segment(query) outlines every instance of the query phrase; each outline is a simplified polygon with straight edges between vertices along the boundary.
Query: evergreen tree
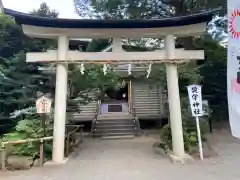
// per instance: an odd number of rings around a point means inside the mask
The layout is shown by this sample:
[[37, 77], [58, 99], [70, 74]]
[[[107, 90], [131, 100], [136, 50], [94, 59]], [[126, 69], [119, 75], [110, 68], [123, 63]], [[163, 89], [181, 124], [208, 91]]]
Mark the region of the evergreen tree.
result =
[[227, 90], [227, 48], [224, 47], [219, 44], [218, 41], [212, 39], [212, 37], [208, 35], [207, 35], [203, 38], [199, 39], [196, 43], [197, 47], [198, 47], [205, 50], [205, 59], [204, 63], [200, 66], [199, 71], [200, 69], [200, 74], [203, 78], [202, 80], [203, 90], [203, 98], [209, 100], [210, 107], [212, 108], [213, 112], [213, 117], [216, 119], [228, 119], [228, 113]]
[[[210, 0], [132, 0], [124, 0], [126, 1], [118, 0], [114, 1], [104, 0], [86, 0], [86, 2], [78, 0], [74, 0], [76, 10], [80, 16], [84, 16], [83, 12], [91, 10], [92, 17], [96, 18], [117, 19], [148, 19], [170, 17], [186, 15], [196, 13], [221, 7], [216, 14], [217, 15], [209, 25], [207, 31], [212, 35], [204, 35], [199, 38], [194, 37], [178, 38], [177, 43], [186, 49], [205, 49], [205, 62], [199, 67], [194, 64], [190, 64], [179, 66], [180, 92], [186, 94], [186, 90], [185, 86], [193, 82], [202, 82], [204, 97], [209, 100], [210, 107], [213, 108], [215, 117], [227, 116], [227, 100], [226, 69], [226, 64], [227, 60], [226, 55], [226, 48], [221, 45], [226, 45], [227, 29], [227, 20], [226, 16], [227, 8], [227, 1], [225, 0], [214, 1]], [[155, 65], [152, 70], [152, 78], [159, 81], [161, 83], [165, 84], [165, 75], [164, 68]], [[161, 39], [159, 39], [156, 43], [161, 43]], [[138, 40], [141, 44], [143, 41]], [[147, 44], [144, 42], [143, 46]], [[82, 10], [83, 5], [85, 8]], [[134, 44], [140, 44], [135, 42]]]
[[38, 9], [35, 9], [31, 12], [29, 13], [39, 16], [44, 17], [57, 18], [59, 14], [56, 10], [51, 10], [49, 6], [48, 7], [47, 3], [42, 3]]
[[[51, 41], [43, 40], [34, 40], [24, 35], [20, 27], [16, 24], [12, 18], [2, 14], [0, 17], [0, 84], [0, 120], [1, 118], [0, 124], [11, 124], [11, 121], [8, 120], [10, 115], [13, 111], [25, 108], [34, 105], [37, 95], [37, 91], [46, 92], [53, 91], [54, 89], [52, 81], [52, 77], [47, 76], [38, 70], [38, 67], [42, 65], [38, 63], [34, 64], [26, 63], [25, 53], [32, 51], [36, 52], [41, 52], [46, 49], [47, 49], [55, 44]], [[34, 12], [41, 14], [47, 13], [46, 16], [48, 15], [55, 18], [56, 12], [54, 11], [46, 10], [46, 6], [43, 4], [38, 11]]]
[[154, 0], [113, 0], [115, 1], [107, 0], [73, 0], [75, 5], [76, 12], [83, 17], [112, 18], [117, 19], [115, 18], [122, 19], [147, 19], [167, 17], [183, 15], [195, 13], [220, 7], [223, 8], [218, 12], [222, 15], [225, 15], [227, 8], [227, 1], [225, 0], [212, 1], [210, 0]]

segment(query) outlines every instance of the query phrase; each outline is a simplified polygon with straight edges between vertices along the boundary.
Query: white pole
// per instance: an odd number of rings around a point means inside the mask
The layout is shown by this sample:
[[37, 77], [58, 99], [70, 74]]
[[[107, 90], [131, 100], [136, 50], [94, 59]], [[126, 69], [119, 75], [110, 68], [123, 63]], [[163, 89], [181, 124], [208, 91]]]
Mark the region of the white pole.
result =
[[200, 159], [203, 160], [203, 149], [202, 145], [201, 134], [199, 122], [199, 118], [200, 117], [196, 116], [196, 124], [197, 128], [198, 142], [199, 147]]
[[[170, 114], [170, 122], [172, 137], [172, 141], [173, 151], [174, 155], [179, 157], [183, 159], [185, 155], [184, 147], [183, 134], [182, 120], [181, 113], [181, 109], [179, 91], [178, 76], [177, 69], [177, 65], [175, 64], [166, 64], [167, 83], [168, 93], [169, 108]], [[175, 46], [175, 42], [174, 37], [175, 36], [169, 35], [165, 38], [165, 47], [166, 55], [169, 59], [170, 58], [174, 57]]]
[[[59, 63], [56, 66], [56, 80], [55, 99], [54, 120], [53, 141], [53, 149], [52, 160], [55, 162], [60, 163], [64, 161], [64, 151], [65, 133], [66, 113], [67, 90], [67, 80], [68, 72], [67, 65]], [[61, 60], [67, 60], [67, 55], [69, 42], [67, 37], [63, 36], [58, 38], [58, 59]]]

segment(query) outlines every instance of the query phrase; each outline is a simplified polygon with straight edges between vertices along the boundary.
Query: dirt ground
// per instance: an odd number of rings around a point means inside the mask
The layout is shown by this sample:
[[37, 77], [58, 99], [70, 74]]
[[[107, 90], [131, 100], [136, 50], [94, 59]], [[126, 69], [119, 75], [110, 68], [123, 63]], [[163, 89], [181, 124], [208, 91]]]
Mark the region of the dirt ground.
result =
[[198, 161], [183, 165], [177, 164], [172, 164], [169, 159], [161, 155], [154, 153], [152, 146], [159, 136], [155, 135], [144, 136], [132, 139], [116, 140], [86, 139], [77, 152], [66, 164], [58, 166], [52, 167], [37, 168], [26, 171], [10, 172], [0, 173], [0, 179], [3, 180], [80, 180], [137, 180], [177, 180], [181, 179], [188, 180], [240, 180], [240, 174], [239, 167], [240, 157], [239, 153], [240, 147], [240, 140], [233, 138], [228, 130], [220, 128], [211, 135], [209, 135], [210, 143], [214, 148], [218, 155], [210, 158], [205, 159], [202, 162]]

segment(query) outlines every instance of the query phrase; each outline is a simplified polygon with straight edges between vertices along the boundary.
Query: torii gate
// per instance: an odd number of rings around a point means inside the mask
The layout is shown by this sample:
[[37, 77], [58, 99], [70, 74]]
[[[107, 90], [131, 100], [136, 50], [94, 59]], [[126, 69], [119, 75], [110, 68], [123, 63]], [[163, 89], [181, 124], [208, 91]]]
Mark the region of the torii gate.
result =
[[[192, 59], [204, 59], [204, 52], [202, 51], [175, 49], [175, 36], [179, 37], [186, 36], [192, 36], [199, 35], [206, 31], [207, 22], [211, 20], [215, 11], [210, 11], [187, 16], [149, 20], [107, 20], [61, 19], [39, 17], [14, 11], [9, 9], [4, 9], [5, 14], [13, 16], [16, 22], [21, 25], [24, 33], [28, 36], [38, 38], [58, 39], [58, 50], [38, 53], [27, 53], [27, 62], [56, 62], [56, 85], [55, 100], [53, 142], [53, 153], [52, 160], [57, 163], [64, 163], [64, 142], [66, 114], [67, 88], [68, 68], [67, 63], [81, 62], [82, 63], [123, 63], [133, 63], [141, 61], [147, 61], [155, 63], [166, 63], [168, 98], [169, 106], [173, 148], [173, 155], [184, 161], [185, 154], [183, 137], [181, 112], [177, 68], [177, 64], [185, 62]], [[69, 38], [113, 38], [113, 52], [85, 52], [69, 51], [68, 47], [69, 43]], [[121, 38], [156, 38], [165, 37], [165, 50], [150, 52], [124, 52], [122, 49]]]

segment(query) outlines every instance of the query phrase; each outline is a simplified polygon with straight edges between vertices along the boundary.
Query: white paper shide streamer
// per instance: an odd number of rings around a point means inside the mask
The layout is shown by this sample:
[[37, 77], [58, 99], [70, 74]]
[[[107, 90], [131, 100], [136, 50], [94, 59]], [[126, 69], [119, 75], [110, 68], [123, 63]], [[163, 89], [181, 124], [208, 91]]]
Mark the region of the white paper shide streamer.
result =
[[132, 64], [128, 64], [128, 75], [131, 75], [132, 74], [131, 70], [132, 72]]
[[103, 72], [105, 76], [107, 73], [107, 68], [108, 70], [107, 64], [104, 64], [103, 67]]
[[85, 68], [83, 63], [81, 63], [81, 65], [80, 70], [82, 75], [84, 75]]
[[150, 63], [147, 71], [147, 76], [145, 77], [149, 78], [152, 68], [152, 63]]

